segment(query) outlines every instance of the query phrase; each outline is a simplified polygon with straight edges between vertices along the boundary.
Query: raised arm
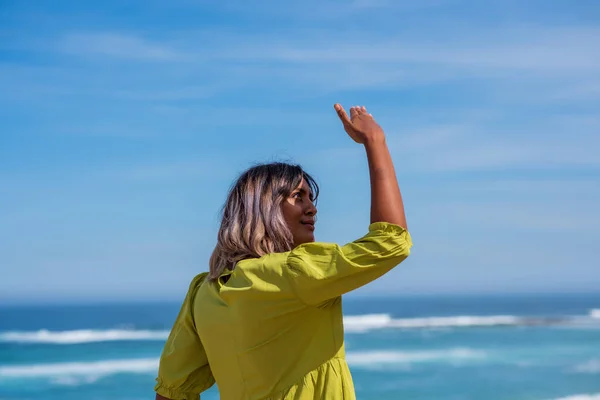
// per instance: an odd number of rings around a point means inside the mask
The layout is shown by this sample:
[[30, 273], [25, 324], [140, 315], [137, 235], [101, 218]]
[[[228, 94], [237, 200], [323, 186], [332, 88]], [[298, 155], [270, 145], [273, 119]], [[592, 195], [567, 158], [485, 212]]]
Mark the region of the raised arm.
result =
[[367, 155], [370, 174], [371, 192], [371, 223], [384, 222], [395, 224], [407, 229], [407, 225], [402, 198], [390, 153], [387, 146], [383, 130], [368, 112], [365, 107], [350, 107], [350, 118], [341, 105], [337, 103], [334, 107], [338, 114], [348, 135], [357, 143], [364, 145]]
[[371, 222], [368, 233], [362, 237], [343, 246], [329, 243], [306, 243], [293, 249], [287, 258], [287, 266], [284, 270], [297, 296], [306, 304], [317, 306], [328, 304], [328, 301], [358, 288], [380, 277], [399, 264], [409, 256], [412, 245], [411, 237], [407, 230], [403, 204], [390, 154], [386, 144], [383, 131], [364, 107], [351, 107], [349, 117], [340, 105], [336, 103], [335, 108], [347, 132], [351, 138], [365, 147], [369, 164], [371, 184]]

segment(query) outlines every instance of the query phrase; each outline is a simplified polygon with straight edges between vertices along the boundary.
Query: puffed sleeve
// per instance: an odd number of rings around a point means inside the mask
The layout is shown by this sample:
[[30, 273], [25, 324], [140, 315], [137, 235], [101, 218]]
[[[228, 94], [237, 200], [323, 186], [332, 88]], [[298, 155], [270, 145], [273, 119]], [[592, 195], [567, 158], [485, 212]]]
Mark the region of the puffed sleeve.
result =
[[367, 234], [361, 238], [343, 246], [320, 242], [302, 244], [291, 251], [287, 258], [287, 269], [292, 288], [303, 302], [310, 305], [318, 305], [358, 288], [380, 277], [406, 259], [410, 253], [412, 245], [411, 237], [407, 230], [397, 225], [383, 222], [378, 222], [370, 225]]
[[158, 394], [169, 399], [178, 400], [199, 400], [200, 393], [211, 387], [215, 382], [204, 348], [196, 330], [193, 315], [194, 298], [197, 290], [208, 274], [204, 273], [195, 277], [192, 281], [185, 299], [162, 352], [158, 372], [157, 383], [154, 389]]

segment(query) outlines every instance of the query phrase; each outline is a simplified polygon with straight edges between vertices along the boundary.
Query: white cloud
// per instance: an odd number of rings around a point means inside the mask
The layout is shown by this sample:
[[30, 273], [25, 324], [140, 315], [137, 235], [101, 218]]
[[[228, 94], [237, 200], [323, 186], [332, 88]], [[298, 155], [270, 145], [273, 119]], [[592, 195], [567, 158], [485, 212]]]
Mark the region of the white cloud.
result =
[[114, 176], [125, 180], [142, 181], [164, 181], [182, 179], [205, 179], [209, 178], [212, 180], [229, 178], [232, 173], [231, 169], [231, 165], [212, 159], [205, 160], [185, 161], [180, 161], [168, 163], [159, 163], [136, 166], [116, 171], [105, 173], [109, 176]]
[[525, 203], [513, 200], [511, 201], [489, 201], [485, 202], [469, 201], [454, 202], [444, 201], [422, 205], [420, 215], [425, 215], [423, 211], [428, 210], [426, 215], [414, 222], [419, 226], [435, 226], [441, 224], [450, 227], [459, 226], [463, 229], [476, 229], [481, 233], [488, 233], [501, 229], [505, 232], [548, 232], [597, 234], [597, 228], [600, 224], [600, 216], [591, 204], [583, 204], [576, 210], [572, 208], [572, 202], [531, 202]]
[[[600, 30], [596, 28], [546, 28], [479, 29], [466, 35], [464, 30], [456, 30], [453, 36], [444, 38], [438, 37], [439, 33], [432, 32], [430, 36], [418, 35], [408, 33], [388, 32], [376, 34], [353, 31], [340, 33], [337, 29], [313, 31], [304, 29], [287, 31], [276, 36], [267, 34], [255, 35], [223, 33], [212, 42], [212, 46], [203, 45], [201, 54], [223, 60], [260, 61], [299, 63], [359, 63], [365, 65], [376, 63], [409, 63], [464, 68], [469, 68], [469, 72], [477, 72], [479, 68], [547, 71], [570, 70], [585, 70], [592, 71], [600, 65], [600, 56], [594, 51]], [[213, 33], [207, 32], [201, 35], [208, 38]], [[202, 37], [195, 36], [194, 41], [198, 42]]]
[[433, 195], [435, 191], [442, 196], [451, 193], [458, 193], [462, 196], [471, 196], [475, 194], [487, 196], [491, 198], [502, 199], [509, 197], [513, 199], [525, 197], [547, 202], [548, 196], [555, 200], [567, 198], [578, 201], [585, 199], [592, 202], [600, 198], [600, 179], [539, 179], [525, 178], [519, 179], [491, 178], [474, 181], [444, 181], [433, 187], [429, 185], [416, 185], [411, 188], [423, 195]]
[[143, 38], [133, 35], [107, 32], [97, 33], [91, 33], [82, 32], [68, 34], [61, 38], [58, 44], [58, 49], [63, 52], [80, 56], [92, 56], [114, 58], [125, 60], [150, 61], [157, 61], [161, 62], [170, 61], [182, 61], [186, 56], [171, 48], [157, 43], [153, 43]]
[[[595, 44], [600, 32], [598, 28], [573, 28], [535, 27], [458, 29], [447, 37], [439, 37], [440, 32], [421, 33], [393, 31], [376, 33], [339, 30], [333, 27], [316, 30], [306, 26], [273, 33], [256, 34], [241, 30], [167, 31], [153, 41], [149, 36], [114, 31], [94, 32], [78, 31], [59, 36], [56, 43], [43, 47], [31, 45], [22, 49], [34, 53], [56, 52], [58, 64], [46, 67], [19, 65], [3, 65], [7, 86], [13, 97], [33, 101], [43, 95], [55, 98], [93, 96], [136, 102], [155, 102], [200, 101], [214, 98], [226, 93], [259, 89], [274, 96], [284, 95], [297, 99], [355, 90], [397, 90], [401, 88], [428, 87], [451, 83], [470, 90], [474, 100], [491, 104], [542, 103], [597, 99], [597, 88], [600, 83], [600, 59]], [[64, 53], [83, 58], [84, 63], [69, 63], [62, 57]], [[105, 69], [101, 60], [121, 63], [120, 69]], [[130, 67], [130, 61], [145, 62], [144, 68]]]
[[600, 80], [593, 82], [589, 82], [585, 84], [578, 84], [563, 88], [559, 91], [550, 94], [548, 100], [553, 102], [562, 101], [589, 101], [600, 100]]
[[[506, 120], [510, 115], [494, 120], [474, 120], [472, 124], [458, 122], [414, 128], [415, 121], [405, 122], [406, 128], [402, 128], [402, 124], [389, 117], [386, 110], [380, 119], [393, 121], [391, 126], [383, 125], [387, 134], [389, 147], [393, 157], [404, 169], [408, 168], [411, 173], [438, 173], [500, 171], [531, 171], [569, 169], [595, 170], [600, 168], [600, 158], [598, 154], [600, 139], [595, 133], [600, 129], [599, 121], [595, 115], [549, 117], [532, 125], [527, 121], [523, 127], [515, 128], [500, 128], [511, 122]], [[347, 146], [320, 150], [315, 155], [315, 160], [326, 160], [330, 163], [362, 160], [360, 149], [349, 142]], [[462, 117], [457, 115], [456, 120], [461, 121]], [[515, 118], [522, 118], [519, 114]]]
[[[297, 22], [323, 22], [330, 23], [353, 17], [370, 17], [377, 16], [376, 12], [386, 11], [413, 15], [415, 13], [420, 11], [434, 8], [448, 4], [452, 0], [422, 0], [418, 1], [400, 0], [329, 0], [294, 2], [283, 2], [272, 0], [263, 0], [257, 8], [255, 3], [240, 0], [230, 0], [226, 2], [217, 2], [210, 5], [227, 12], [246, 15], [250, 14], [265, 18], [275, 18], [279, 21], [283, 20]], [[179, 0], [178, 3], [197, 9], [200, 3], [196, 2], [189, 3], [185, 0]]]

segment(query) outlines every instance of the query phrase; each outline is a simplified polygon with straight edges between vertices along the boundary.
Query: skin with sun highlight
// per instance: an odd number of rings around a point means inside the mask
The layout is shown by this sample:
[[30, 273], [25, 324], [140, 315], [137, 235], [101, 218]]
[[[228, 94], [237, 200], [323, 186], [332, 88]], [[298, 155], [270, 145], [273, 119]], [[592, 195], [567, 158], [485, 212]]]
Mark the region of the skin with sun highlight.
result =
[[288, 198], [284, 200], [281, 206], [284, 218], [291, 232], [294, 239], [294, 247], [304, 243], [312, 242], [315, 240], [314, 235], [317, 209], [313, 201], [314, 200], [309, 186], [303, 179], [301, 183]]

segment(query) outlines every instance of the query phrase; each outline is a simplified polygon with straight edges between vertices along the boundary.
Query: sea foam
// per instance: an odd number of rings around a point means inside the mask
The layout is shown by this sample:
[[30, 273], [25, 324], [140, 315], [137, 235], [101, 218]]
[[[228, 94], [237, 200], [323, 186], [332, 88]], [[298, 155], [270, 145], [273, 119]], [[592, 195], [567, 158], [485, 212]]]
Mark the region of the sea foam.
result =
[[347, 362], [353, 366], [377, 366], [394, 364], [398, 365], [416, 363], [432, 362], [447, 363], [452, 363], [470, 360], [479, 360], [484, 359], [488, 356], [485, 352], [468, 348], [452, 348], [448, 349], [429, 350], [407, 351], [387, 350], [348, 352], [346, 356]]
[[[506, 326], [567, 324], [591, 324], [595, 326], [600, 318], [600, 309], [592, 309], [587, 316], [581, 317], [543, 318], [521, 317], [510, 315], [472, 316], [455, 316], [411, 318], [393, 318], [388, 314], [372, 314], [344, 316], [345, 330], [350, 333], [363, 333], [378, 329], [416, 329]], [[60, 331], [52, 331], [45, 329], [34, 331], [16, 331], [0, 332], [0, 342], [19, 343], [33, 343], [65, 345], [112, 341], [165, 341], [169, 334], [169, 330], [150, 330], [116, 329], [99, 330], [87, 329]]]
[[114, 374], [123, 373], [156, 373], [158, 366], [159, 358], [143, 358], [141, 359], [103, 360], [102, 361], [82, 362], [53, 363], [21, 365], [6, 365], [0, 366], [0, 377], [7, 378], [44, 378], [73, 377], [81, 376], [94, 377], [101, 377]]
[[44, 330], [33, 331], [27, 332], [28, 331], [0, 332], [0, 342], [27, 343], [66, 344], [76, 344], [96, 342], [115, 341], [165, 340], [168, 337], [169, 331], [136, 330], [122, 330], [118, 329], [100, 330], [79, 330], [57, 331]]
[[345, 331], [355, 333], [367, 332], [371, 330], [387, 328], [406, 329], [431, 328], [470, 327], [485, 326], [510, 326], [532, 324], [537, 322], [533, 320], [509, 315], [483, 316], [461, 316], [439, 317], [411, 318], [395, 319], [387, 314], [366, 314], [368, 315], [350, 316], [344, 318]]
[[557, 398], [554, 400], [600, 400], [600, 393], [596, 393], [598, 394], [580, 394], [572, 395], [565, 397]]
[[578, 373], [591, 374], [600, 374], [600, 359], [592, 359], [588, 361], [580, 364], [579, 364], [574, 367], [574, 371]]
[[[47, 363], [19, 365], [0, 365], [0, 378], [25, 378], [34, 379], [47, 378], [57, 384], [66, 385], [95, 382], [99, 378], [116, 374], [155, 374], [158, 370], [159, 358], [141, 358], [137, 359], [104, 360], [81, 362]], [[481, 359], [487, 357], [484, 352], [466, 348], [452, 348], [450, 349], [441, 349], [409, 351], [386, 350], [347, 352], [346, 358], [349, 364], [362, 367], [393, 364], [397, 365], [427, 362], [438, 362], [442, 363]]]

